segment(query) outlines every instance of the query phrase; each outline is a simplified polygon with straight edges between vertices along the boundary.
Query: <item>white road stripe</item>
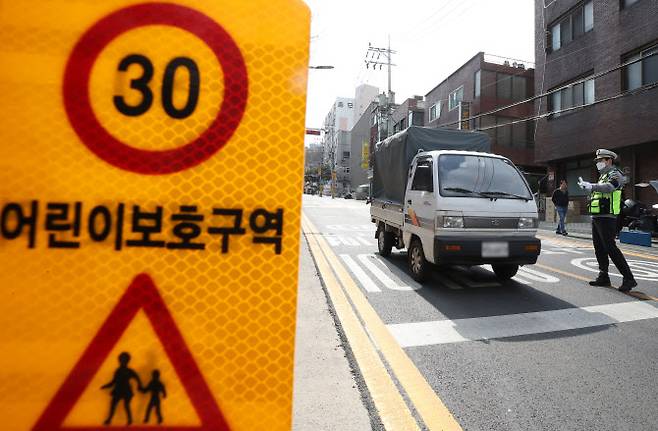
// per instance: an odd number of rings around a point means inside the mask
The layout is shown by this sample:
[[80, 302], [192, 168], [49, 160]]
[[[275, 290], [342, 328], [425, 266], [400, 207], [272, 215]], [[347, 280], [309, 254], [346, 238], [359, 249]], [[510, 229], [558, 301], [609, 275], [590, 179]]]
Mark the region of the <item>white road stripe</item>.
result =
[[373, 241], [370, 240], [362, 237], [360, 235], [355, 238], [362, 243], [364, 245], [371, 246], [373, 245]]
[[326, 234], [324, 234], [324, 238], [326, 239], [330, 246], [335, 247], [340, 246], [341, 244], [341, 240], [336, 237], [332, 235]]
[[444, 274], [441, 274], [444, 276], [440, 277], [440, 282], [445, 286], [452, 290], [463, 290], [462, 286], [452, 281]]
[[340, 256], [345, 263], [352, 272], [357, 278], [366, 291], [371, 292], [381, 292], [381, 290], [372, 280], [361, 268], [349, 255], [345, 254], [341, 254]]
[[348, 236], [342, 235], [337, 236], [344, 245], [353, 246], [358, 246], [359, 244], [359, 242], [355, 240], [355, 239]]
[[501, 338], [569, 330], [608, 325], [619, 323], [658, 318], [658, 301], [633, 301], [622, 303], [509, 315], [466, 319], [435, 321], [386, 325], [402, 347], [422, 346]]
[[399, 291], [406, 291], [417, 290], [407, 285], [398, 285], [395, 281], [385, 274], [382, 270], [378, 268], [374, 262], [377, 258], [372, 254], [361, 254], [357, 257], [367, 269], [377, 278], [383, 283], [383, 285], [389, 289]]
[[478, 281], [471, 279], [467, 276], [460, 274], [455, 271], [450, 274], [449, 273], [449, 277], [467, 287], [471, 288], [494, 287], [498, 287], [501, 283], [497, 281]]
[[557, 283], [561, 280], [553, 276], [527, 267], [523, 267], [519, 269], [518, 273], [521, 277], [526, 278], [530, 280], [545, 283]]

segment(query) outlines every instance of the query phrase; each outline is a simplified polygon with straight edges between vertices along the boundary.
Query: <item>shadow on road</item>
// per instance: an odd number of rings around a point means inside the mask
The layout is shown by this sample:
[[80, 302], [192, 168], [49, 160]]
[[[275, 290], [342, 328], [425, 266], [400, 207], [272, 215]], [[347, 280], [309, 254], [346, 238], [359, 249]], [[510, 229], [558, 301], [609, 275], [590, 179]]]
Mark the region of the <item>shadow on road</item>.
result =
[[[579, 308], [578, 306], [514, 280], [502, 282], [490, 271], [478, 266], [469, 267], [457, 266], [433, 266], [430, 277], [415, 293], [421, 297], [454, 324], [453, 329], [469, 339], [473, 329], [464, 327], [460, 333], [460, 319], [467, 319]], [[509, 342], [560, 338], [577, 336], [604, 331], [615, 325], [608, 324], [569, 330], [501, 338], [495, 340]], [[414, 287], [420, 287], [421, 285], [410, 278], [407, 271], [407, 252], [392, 253], [387, 259], [377, 255], [379, 259], [396, 276]], [[454, 288], [456, 277], [468, 280], [471, 285], [466, 288]], [[593, 316], [599, 314], [581, 310]]]

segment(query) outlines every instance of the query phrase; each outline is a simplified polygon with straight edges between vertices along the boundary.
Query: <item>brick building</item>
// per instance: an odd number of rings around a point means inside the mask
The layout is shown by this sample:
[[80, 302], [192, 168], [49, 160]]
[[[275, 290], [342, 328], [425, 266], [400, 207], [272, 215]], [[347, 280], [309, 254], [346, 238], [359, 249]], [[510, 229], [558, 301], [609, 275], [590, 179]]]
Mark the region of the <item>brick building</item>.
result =
[[[425, 124], [430, 127], [448, 126], [456, 129], [459, 116], [459, 106], [461, 102], [470, 102], [470, 114], [473, 116], [532, 97], [534, 93], [534, 71], [531, 64], [490, 55], [480, 52], [463, 65], [429, 92], [425, 96], [426, 111], [425, 116]], [[492, 152], [506, 156], [526, 172], [536, 173], [538, 179], [545, 170], [534, 162], [534, 122], [524, 122], [512, 125], [503, 125], [509, 122], [533, 116], [533, 103], [526, 103], [495, 114], [472, 120], [468, 127], [486, 130], [492, 138]]]
[[409, 98], [398, 106], [391, 115], [391, 120], [393, 124], [393, 134], [406, 129], [407, 128], [412, 125], [417, 126], [424, 126], [425, 122], [425, 110], [426, 108], [424, 100], [422, 96], [414, 96], [413, 98]]
[[[625, 195], [650, 203], [658, 203], [658, 196], [652, 189], [637, 189], [631, 185], [658, 178], [658, 90], [650, 85], [658, 81], [658, 55], [649, 56], [658, 51], [658, 0], [535, 0], [536, 56], [535, 91], [539, 93], [560, 89], [554, 93], [537, 101], [534, 109], [543, 114], [554, 113], [538, 121], [535, 144], [536, 160], [549, 166], [550, 191], [562, 179], [568, 179], [570, 194], [582, 203], [586, 194], [575, 185], [579, 176], [592, 181], [598, 176], [593, 161], [593, 155], [597, 147], [611, 149], [620, 155], [619, 165], [628, 176], [631, 184], [625, 191]], [[604, 73], [636, 58], [642, 61], [609, 73]]]

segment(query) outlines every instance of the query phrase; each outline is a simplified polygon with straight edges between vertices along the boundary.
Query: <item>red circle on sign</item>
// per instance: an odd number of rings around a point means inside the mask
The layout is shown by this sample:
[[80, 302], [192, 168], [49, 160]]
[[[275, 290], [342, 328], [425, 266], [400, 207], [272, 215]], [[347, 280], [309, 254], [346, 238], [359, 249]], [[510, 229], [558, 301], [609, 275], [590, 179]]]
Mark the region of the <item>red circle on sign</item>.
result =
[[[183, 6], [165, 3], [151, 3], [132, 6], [117, 11], [101, 19], [82, 36], [73, 49], [65, 69], [63, 88], [64, 104], [70, 123], [84, 144], [97, 156], [116, 167], [141, 174], [158, 175], [178, 172], [197, 165], [212, 156], [228, 142], [240, 123], [246, 107], [248, 88], [247, 70], [240, 50], [232, 38], [219, 24], [200, 12]], [[224, 74], [224, 97], [217, 116], [206, 131], [194, 140], [178, 148], [160, 151], [143, 150], [129, 146], [112, 136], [100, 123], [94, 113], [90, 102], [89, 83], [92, 67], [103, 49], [114, 39], [125, 32], [145, 25], [165, 25], [178, 27], [195, 35], [206, 43], [218, 59]]]

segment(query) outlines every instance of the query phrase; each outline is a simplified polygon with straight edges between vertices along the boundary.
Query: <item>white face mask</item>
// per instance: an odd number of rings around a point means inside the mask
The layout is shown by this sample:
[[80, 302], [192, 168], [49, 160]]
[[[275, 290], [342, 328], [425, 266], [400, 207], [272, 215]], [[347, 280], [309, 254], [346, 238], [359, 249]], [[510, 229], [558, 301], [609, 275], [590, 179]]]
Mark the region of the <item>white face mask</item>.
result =
[[598, 171], [600, 171], [606, 167], [606, 163], [602, 161], [596, 163], [596, 168], [597, 166]]

